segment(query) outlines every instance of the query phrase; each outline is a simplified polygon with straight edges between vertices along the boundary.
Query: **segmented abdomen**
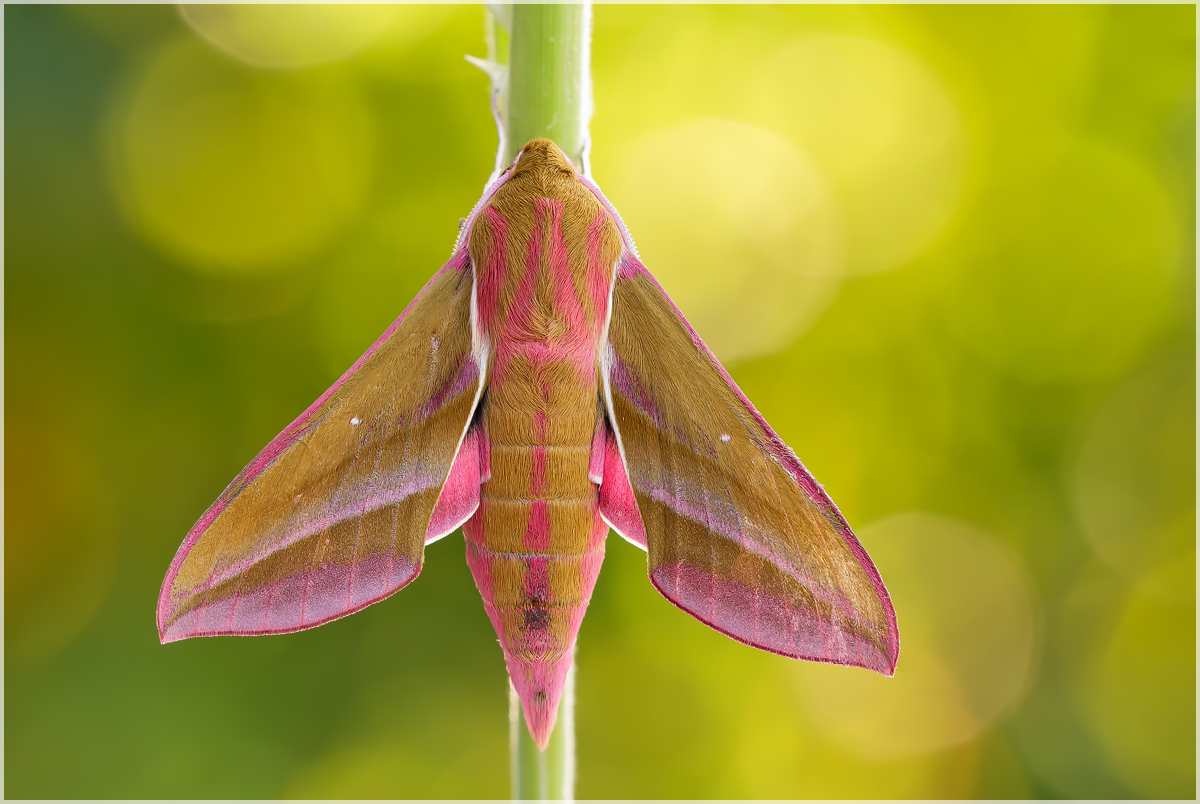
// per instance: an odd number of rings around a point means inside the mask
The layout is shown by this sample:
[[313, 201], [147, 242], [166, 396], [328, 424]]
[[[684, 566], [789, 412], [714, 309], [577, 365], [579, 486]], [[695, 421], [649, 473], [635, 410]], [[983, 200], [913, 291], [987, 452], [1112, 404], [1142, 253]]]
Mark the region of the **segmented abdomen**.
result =
[[548, 701], [557, 701], [576, 635], [602, 563], [607, 526], [599, 517], [597, 487], [588, 476], [594, 430], [599, 415], [596, 385], [582, 382], [571, 363], [525, 360], [490, 387], [481, 421], [490, 443], [491, 478], [482, 485], [479, 510], [464, 527], [468, 563], [482, 595], [485, 608], [499, 636], [514, 685], [527, 687], [535, 701], [542, 692]]
[[531, 732], [542, 747], [548, 738], [571, 660], [571, 650], [601, 565], [607, 527], [598, 514], [598, 488], [589, 478], [593, 439], [599, 419], [596, 355], [607, 314], [614, 266], [623, 246], [618, 228], [596, 198], [579, 183], [572, 168], [552, 144], [531, 147], [509, 181], [477, 216], [470, 234], [471, 262], [476, 273], [475, 324], [492, 346], [492, 363], [480, 417], [490, 450], [490, 478], [482, 484], [479, 510], [464, 527], [468, 562], [505, 653], [510, 676], [520, 696]]

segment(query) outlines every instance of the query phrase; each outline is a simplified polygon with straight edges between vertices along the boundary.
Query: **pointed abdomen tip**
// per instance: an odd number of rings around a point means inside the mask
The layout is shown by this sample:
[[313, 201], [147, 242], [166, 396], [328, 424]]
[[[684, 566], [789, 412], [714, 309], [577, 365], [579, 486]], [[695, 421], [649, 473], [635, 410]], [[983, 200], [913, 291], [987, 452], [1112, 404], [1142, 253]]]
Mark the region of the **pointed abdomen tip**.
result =
[[529, 702], [522, 701], [521, 706], [526, 716], [526, 724], [529, 728], [529, 733], [540, 750], [545, 751], [550, 742], [550, 737], [554, 730], [554, 724], [558, 719], [558, 701], [556, 697], [552, 702], [545, 691], [538, 691]]
[[545, 691], [538, 691], [527, 700], [522, 700], [522, 708], [524, 712], [526, 724], [532, 737], [540, 750], [546, 750], [557, 719], [558, 699], [551, 699]]

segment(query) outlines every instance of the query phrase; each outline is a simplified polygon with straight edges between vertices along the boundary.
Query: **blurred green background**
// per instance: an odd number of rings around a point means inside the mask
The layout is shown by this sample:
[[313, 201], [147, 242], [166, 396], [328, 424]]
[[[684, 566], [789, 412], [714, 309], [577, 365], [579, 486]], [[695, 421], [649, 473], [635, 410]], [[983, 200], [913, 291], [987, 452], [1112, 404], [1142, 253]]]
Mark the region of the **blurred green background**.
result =
[[[831, 492], [877, 562], [898, 609], [902, 646], [896, 679], [760, 654], [709, 630], [661, 599], [646, 580], [643, 554], [614, 538], [578, 643], [578, 796], [583, 797], [1191, 797], [1195, 796], [1195, 7], [625, 7], [595, 7], [594, 177], [625, 217], [644, 258], [756, 404]], [[482, 7], [5, 7], [5, 795], [9, 797], [506, 797], [508, 789], [505, 666], [455, 537], [431, 545], [420, 581], [365, 612], [299, 635], [157, 644], [153, 608], [161, 579], [184, 534], [240, 468], [371, 343], [443, 261], [493, 165], [495, 144], [485, 76], [461, 58], [484, 53]]]

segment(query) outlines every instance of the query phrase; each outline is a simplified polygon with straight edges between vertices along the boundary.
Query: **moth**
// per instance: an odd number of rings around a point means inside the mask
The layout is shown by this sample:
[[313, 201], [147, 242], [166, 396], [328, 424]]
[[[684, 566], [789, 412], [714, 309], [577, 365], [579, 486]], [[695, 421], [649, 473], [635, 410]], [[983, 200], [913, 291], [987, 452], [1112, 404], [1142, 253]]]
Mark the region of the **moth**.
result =
[[829, 496], [751, 404], [642, 263], [621, 218], [599, 189], [549, 139], [533, 140], [488, 188], [463, 225], [452, 256], [392, 325], [342, 377], [258, 454], [191, 529], [166, 573], [156, 608], [162, 643], [198, 636], [277, 634], [315, 627], [379, 601], [415, 580], [423, 565], [425, 546], [462, 527], [468, 564], [500, 643], [532, 737], [544, 749], [551, 734], [577, 634], [602, 563], [609, 529], [647, 552], [649, 581], [669, 601], [707, 625], [745, 644], [789, 657], [868, 668], [892, 676], [899, 648], [896, 615], [879, 573]]

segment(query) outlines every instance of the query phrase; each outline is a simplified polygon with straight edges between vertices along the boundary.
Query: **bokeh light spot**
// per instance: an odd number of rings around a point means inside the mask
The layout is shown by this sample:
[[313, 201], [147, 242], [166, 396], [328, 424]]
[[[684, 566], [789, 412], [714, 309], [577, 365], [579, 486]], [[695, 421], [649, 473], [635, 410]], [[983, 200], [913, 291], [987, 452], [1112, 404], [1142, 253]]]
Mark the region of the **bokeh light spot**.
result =
[[5, 473], [5, 648], [9, 657], [28, 659], [50, 653], [72, 640], [90, 621], [110, 590], [116, 554], [112, 492], [95, 461], [73, 438], [44, 419], [6, 427], [5, 459], [10, 471]]
[[894, 46], [866, 38], [827, 34], [804, 38], [789, 45], [761, 67], [756, 86], [761, 108], [773, 127], [800, 142], [827, 175], [845, 221], [848, 273], [867, 274], [898, 268], [920, 254], [944, 228], [959, 200], [965, 166], [965, 142], [957, 107], [940, 79], [914, 56]]
[[1135, 587], [1119, 622], [1099, 660], [1090, 689], [1092, 714], [1100, 737], [1118, 771], [1139, 795], [1152, 798], [1194, 798], [1196, 794], [1195, 553], [1191, 553]]
[[[912, 52], [877, 39], [826, 32], [824, 26], [802, 25], [775, 9], [759, 8], [742, 13], [707, 6], [692, 13], [664, 9], [607, 71], [598, 57], [596, 142], [608, 146], [638, 131], [652, 130], [697, 114], [744, 121], [774, 131], [797, 144], [820, 171], [837, 208], [844, 233], [844, 271], [849, 274], [869, 274], [900, 268], [921, 254], [945, 228], [960, 202], [966, 169], [967, 136], [959, 109], [944, 80]], [[596, 164], [602, 168], [613, 159], [597, 147]], [[654, 76], [653, 92], [645, 92], [646, 76]]]
[[987, 534], [961, 521], [916, 511], [891, 517], [865, 529], [860, 536], [884, 578], [899, 616], [901, 651], [895, 679], [834, 666], [798, 665], [796, 671], [806, 703], [822, 728], [843, 744], [870, 757], [886, 758], [940, 750], [972, 740], [1015, 702], [1023, 690], [1034, 652], [1036, 617], [1029, 584], [1018, 561]]
[[350, 56], [365, 46], [393, 21], [402, 7], [393, 5], [349, 4], [180, 4], [182, 17], [204, 37], [232, 55], [250, 64], [269, 67], [297, 67], [338, 60]]
[[421, 778], [421, 764], [406, 745], [377, 743], [360, 746], [328, 755], [311, 764], [284, 787], [282, 795], [288, 798], [342, 798], [377, 799], [403, 796], [411, 781]]
[[617, 172], [604, 186], [628, 225], [643, 259], [705, 341], [722, 360], [731, 361], [785, 346], [822, 312], [835, 293], [840, 279], [840, 226], [819, 171], [795, 144], [765, 129], [729, 120], [698, 118], [671, 125], [628, 144]]
[[1069, 381], [1106, 377], [1127, 368], [1143, 352], [1150, 339], [1161, 330], [1178, 268], [1180, 233], [1174, 210], [1158, 179], [1132, 157], [1098, 145], [1078, 143], [1057, 164], [998, 193], [979, 220], [988, 219], [986, 232], [979, 232], [963, 252], [947, 301], [951, 322], [966, 344], [1011, 374], [1032, 381]]
[[198, 270], [223, 273], [259, 272], [298, 260], [327, 244], [358, 212], [368, 192], [374, 160], [373, 122], [352, 84], [330, 72], [310, 72], [303, 74], [266, 73], [237, 64], [195, 39], [179, 39], [160, 50], [136, 82], [128, 101], [118, 109], [114, 139], [114, 169], [118, 192], [128, 215], [151, 239]]
[[1139, 573], [1194, 550], [1196, 483], [1195, 460], [1195, 364], [1190, 359], [1157, 366], [1120, 386], [1099, 411], [1084, 442], [1073, 477], [1074, 500], [1088, 541], [1105, 562], [1126, 573]]
[[813, 729], [804, 717], [783, 716], [778, 686], [762, 684], [758, 698], [740, 711], [732, 760], [741, 794], [747, 798], [770, 799], [843, 799], [970, 798], [974, 793], [978, 748], [973, 742], [943, 752], [916, 753], [899, 756], [867, 756], [827, 737], [819, 729]]

